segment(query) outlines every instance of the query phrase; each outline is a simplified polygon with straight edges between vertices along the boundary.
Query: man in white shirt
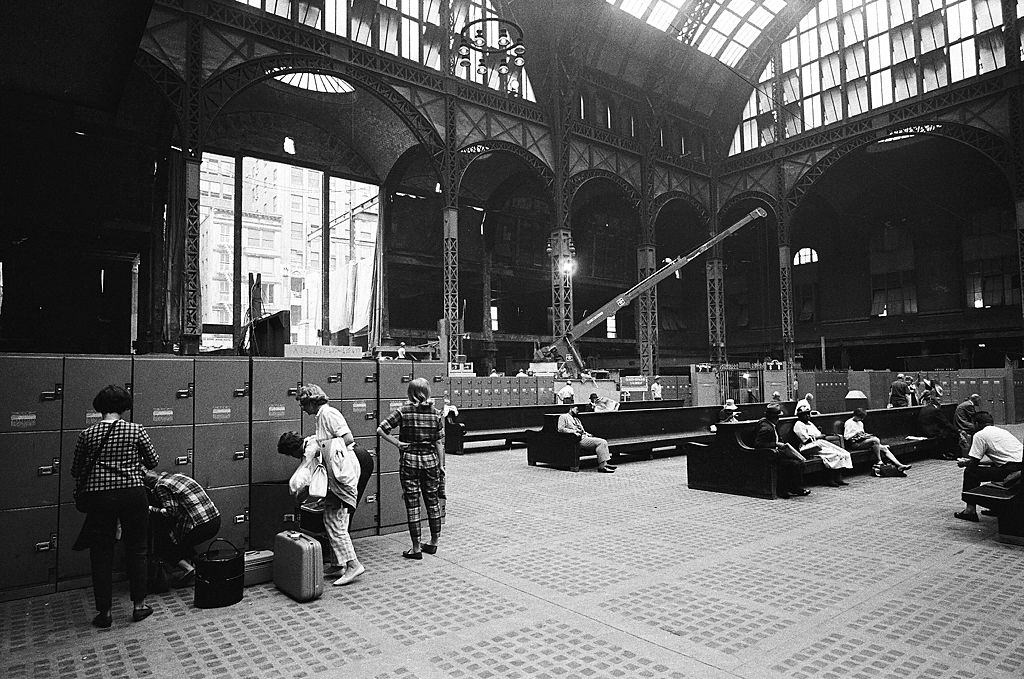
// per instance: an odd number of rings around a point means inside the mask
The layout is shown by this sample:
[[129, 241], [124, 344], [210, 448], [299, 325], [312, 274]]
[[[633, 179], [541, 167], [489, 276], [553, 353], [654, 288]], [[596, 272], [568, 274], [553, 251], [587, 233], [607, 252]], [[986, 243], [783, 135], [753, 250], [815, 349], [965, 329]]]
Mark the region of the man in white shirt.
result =
[[[976, 413], [975, 420], [977, 430], [974, 434], [973, 441], [968, 457], [958, 459], [957, 464], [964, 469], [963, 490], [967, 491], [976, 488], [984, 481], [997, 481], [1002, 480], [1012, 473], [1022, 469], [1022, 454], [1024, 454], [1024, 444], [1007, 430], [994, 426], [994, 421], [990, 413], [983, 411]], [[959, 519], [975, 522], [979, 520], [975, 504], [967, 503], [965, 509], [953, 515]]]
[[558, 432], [578, 436], [581, 450], [597, 452], [598, 464], [597, 471], [603, 473], [613, 473], [617, 466], [609, 464], [610, 454], [608, 443], [605, 439], [592, 436], [584, 428], [578, 417], [579, 410], [577, 406], [573, 405], [568, 412], [559, 416], [558, 425]]
[[572, 382], [567, 380], [564, 385], [556, 394], [559, 403], [574, 403], [574, 391], [572, 386]]
[[660, 383], [660, 377], [656, 376], [653, 380], [652, 384], [650, 385], [650, 389], [652, 400], [662, 400], [662, 391], [663, 387]]

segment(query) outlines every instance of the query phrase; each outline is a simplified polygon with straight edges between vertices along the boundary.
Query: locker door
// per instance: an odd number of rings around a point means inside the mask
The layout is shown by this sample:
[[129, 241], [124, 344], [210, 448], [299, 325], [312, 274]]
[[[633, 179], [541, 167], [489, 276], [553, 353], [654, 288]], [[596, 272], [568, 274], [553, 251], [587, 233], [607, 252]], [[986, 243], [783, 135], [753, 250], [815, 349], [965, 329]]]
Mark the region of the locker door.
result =
[[538, 379], [535, 377], [529, 377], [524, 380], [526, 384], [526, 392], [522, 400], [522, 405], [535, 405], [539, 404], [538, 387]]
[[232, 358], [201, 358], [195, 360], [195, 424], [208, 424], [228, 422], [248, 422], [250, 417], [249, 408], [249, 395], [250, 391], [248, 359]]
[[[58, 504], [60, 482], [60, 431], [41, 432], [0, 433], [0, 469], [4, 470], [0, 482], [0, 510], [41, 506]], [[66, 474], [70, 477], [70, 464]]]
[[253, 421], [268, 421], [299, 420], [301, 416], [301, 408], [295, 399], [298, 385], [302, 383], [302, 364], [300, 360], [279, 358], [258, 358], [252, 358], [251, 412]]
[[381, 473], [388, 473], [399, 471], [400, 455], [398, 448], [383, 438], [379, 438], [377, 464]]
[[4, 384], [0, 392], [0, 431], [49, 430], [60, 430], [61, 424], [63, 382], [63, 358], [58, 356], [5, 355], [0, 357], [0, 371]]
[[435, 362], [423, 361], [413, 363], [413, 378], [425, 378], [431, 386], [432, 393], [438, 392], [441, 393], [448, 388], [447, 365], [442, 362]]
[[[210, 489], [207, 494], [221, 513], [221, 528], [218, 536], [227, 539], [238, 549], [245, 550], [249, 548], [249, 485]], [[195, 548], [199, 552], [205, 550], [210, 542], [205, 542]]]
[[364, 530], [378, 527], [378, 476], [375, 472], [370, 478], [355, 512], [352, 516], [350, 522], [350, 531]]
[[132, 365], [130, 357], [78, 356], [67, 356], [65, 360], [62, 428], [67, 429], [83, 429], [100, 421], [102, 415], [92, 409], [92, 400], [102, 388], [108, 385], [122, 386], [132, 390]]
[[249, 483], [249, 432], [247, 423], [196, 425], [194, 432], [194, 479], [206, 489], [241, 485]]
[[147, 431], [159, 456], [157, 470], [184, 474], [193, 477], [193, 426], [175, 426], [173, 427], [148, 427]]
[[275, 536], [279, 532], [298, 529], [298, 510], [289, 490], [287, 483], [253, 483], [251, 487], [251, 506], [249, 518], [250, 528], [250, 549], [273, 549]]
[[453, 406], [461, 408], [463, 403], [462, 398], [462, 377], [451, 377], [449, 380], [449, 395], [451, 403]]
[[277, 453], [277, 442], [282, 434], [289, 431], [301, 432], [301, 422], [297, 420], [287, 420], [285, 421], [253, 422], [251, 426], [251, 441], [250, 445], [251, 463], [251, 478], [253, 484], [269, 482], [287, 482], [298, 466], [299, 460]]
[[331, 405], [339, 410], [344, 417], [354, 437], [375, 436], [378, 423], [378, 418], [376, 410], [377, 404], [376, 399], [353, 400], [331, 401]]
[[39, 594], [55, 591], [58, 526], [58, 512], [56, 506], [0, 511], [0, 544], [4, 545], [0, 552], [0, 573], [4, 574], [0, 586], [0, 600], [19, 595], [18, 589], [25, 595]]
[[522, 404], [522, 392], [524, 384], [524, 378], [511, 378], [511, 383], [510, 406], [518, 406]]
[[[380, 524], [382, 528], [390, 526], [403, 525], [407, 523], [406, 509], [402, 495], [402, 489], [398, 472], [379, 474], [379, 500]], [[420, 514], [423, 519], [422, 523], [425, 527], [426, 511], [421, 498]]]
[[[377, 399], [377, 361], [352, 360], [350, 361], [341, 361], [342, 399]], [[404, 388], [398, 397], [405, 397]]]
[[407, 397], [408, 384], [413, 378], [413, 365], [411, 361], [405, 360], [379, 362], [379, 389], [378, 394], [381, 399], [403, 399]]
[[303, 384], [315, 384], [321, 387], [330, 399], [342, 399], [343, 390], [341, 361], [336, 359], [301, 359], [302, 380]]
[[148, 428], [152, 426], [189, 425], [193, 424], [194, 378], [194, 359], [182, 357], [168, 358], [136, 357], [133, 366], [133, 395], [134, 401], [133, 420]]

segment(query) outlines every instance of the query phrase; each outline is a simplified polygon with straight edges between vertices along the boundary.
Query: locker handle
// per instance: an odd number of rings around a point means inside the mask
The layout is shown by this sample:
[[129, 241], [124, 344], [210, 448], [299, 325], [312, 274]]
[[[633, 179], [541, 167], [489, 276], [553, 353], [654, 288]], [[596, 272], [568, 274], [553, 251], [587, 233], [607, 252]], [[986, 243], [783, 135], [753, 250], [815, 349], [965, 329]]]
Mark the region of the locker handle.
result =
[[192, 391], [191, 387], [186, 389], [177, 390], [176, 394], [176, 398], [181, 399], [186, 399], [192, 397]]
[[433, 381], [438, 383], [441, 382], [445, 381], [445, 377], [441, 375], [435, 375]]
[[341, 373], [335, 374], [329, 374], [327, 379], [328, 383], [337, 383], [341, 381]]
[[246, 382], [242, 388], [236, 389], [233, 390], [233, 397], [246, 397], [249, 393], [249, 383]]
[[296, 387], [292, 387], [287, 390], [287, 395], [292, 396], [297, 396], [298, 392], [298, 388]]
[[45, 476], [54, 475], [55, 471], [54, 465], [44, 466], [38, 467], [37, 472], [37, 476]]
[[57, 533], [51, 533], [48, 541], [40, 542], [36, 543], [34, 547], [36, 552], [43, 552], [55, 550], [57, 545]]
[[363, 380], [367, 383], [372, 383], [377, 381], [376, 375], [366, 375]]
[[410, 375], [403, 375], [401, 379], [402, 384], [403, 383], [407, 383], [412, 381], [412, 376]]
[[49, 401], [62, 400], [63, 390], [63, 383], [55, 383], [53, 391], [45, 391], [40, 393], [40, 401]]
[[175, 465], [187, 465], [189, 461], [189, 455], [181, 456], [175, 458]]
[[296, 520], [294, 513], [287, 513], [283, 515], [282, 520], [285, 523], [294, 523]]
[[377, 494], [372, 494], [374, 495], [370, 495], [366, 496], [365, 501], [368, 504], [372, 504], [377, 502]]
[[369, 412], [364, 415], [366, 420], [371, 420], [376, 419], [378, 413], [374, 412]]
[[246, 451], [237, 451], [233, 453], [233, 459], [237, 461], [245, 459], [247, 455]]
[[245, 522], [246, 518], [245, 514], [238, 514], [240, 515], [235, 515], [232, 520], [234, 524], [240, 524]]

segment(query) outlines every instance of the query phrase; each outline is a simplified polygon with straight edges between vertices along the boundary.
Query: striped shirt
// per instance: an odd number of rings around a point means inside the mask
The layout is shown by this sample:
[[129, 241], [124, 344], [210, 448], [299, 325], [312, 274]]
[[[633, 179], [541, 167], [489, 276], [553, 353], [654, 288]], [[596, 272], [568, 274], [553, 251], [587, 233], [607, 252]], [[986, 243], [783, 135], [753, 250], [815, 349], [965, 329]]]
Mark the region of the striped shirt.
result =
[[153, 506], [157, 507], [160, 514], [176, 521], [171, 537], [177, 544], [183, 536], [198, 526], [207, 523], [220, 516], [220, 513], [202, 487], [194, 480], [186, 475], [175, 473], [163, 473], [152, 489], [153, 499]]
[[[130, 488], [143, 486], [144, 467], [151, 469], [157, 466], [159, 459], [148, 433], [141, 425], [121, 420], [110, 423], [101, 421], [78, 434], [71, 472], [72, 476], [79, 481], [82, 493]], [[81, 478], [93, 456], [97, 458], [86, 479]], [[102, 450], [97, 453], [105, 435], [110, 427], [114, 427]]]
[[440, 465], [437, 449], [439, 443], [443, 446], [444, 436], [444, 419], [429, 401], [421, 404], [405, 403], [399, 409], [394, 411], [379, 426], [386, 433], [390, 433], [396, 426], [400, 427], [399, 441], [412, 444], [407, 450], [401, 451], [400, 466], [412, 469], [434, 468]]

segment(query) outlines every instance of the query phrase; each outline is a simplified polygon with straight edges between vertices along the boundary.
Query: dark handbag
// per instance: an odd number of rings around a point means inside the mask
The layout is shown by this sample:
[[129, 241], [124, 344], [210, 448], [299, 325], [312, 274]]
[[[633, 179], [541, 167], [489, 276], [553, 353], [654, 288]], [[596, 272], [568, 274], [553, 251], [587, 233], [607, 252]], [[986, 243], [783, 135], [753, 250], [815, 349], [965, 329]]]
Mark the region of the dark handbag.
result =
[[[216, 608], [230, 606], [242, 600], [244, 592], [244, 553], [238, 549], [228, 540], [218, 537], [211, 542], [206, 551], [196, 556], [194, 561], [195, 569], [195, 577], [194, 604], [196, 608]], [[219, 550], [211, 552], [213, 545], [220, 540], [231, 547], [232, 552]]]
[[75, 508], [82, 513], [88, 512], [87, 508], [82, 501], [83, 488], [104, 447], [108, 441], [118, 421], [113, 421], [106, 431], [96, 452], [90, 459], [82, 475], [77, 481], [74, 493]]

